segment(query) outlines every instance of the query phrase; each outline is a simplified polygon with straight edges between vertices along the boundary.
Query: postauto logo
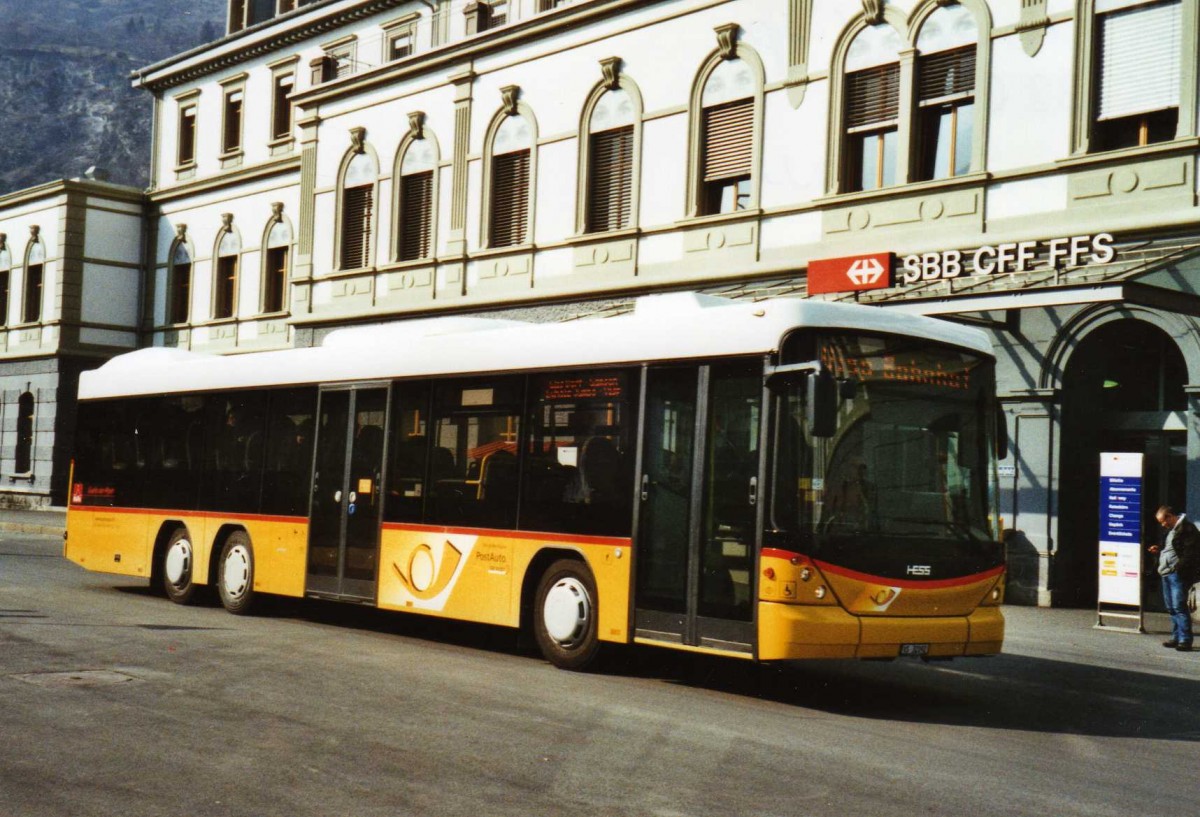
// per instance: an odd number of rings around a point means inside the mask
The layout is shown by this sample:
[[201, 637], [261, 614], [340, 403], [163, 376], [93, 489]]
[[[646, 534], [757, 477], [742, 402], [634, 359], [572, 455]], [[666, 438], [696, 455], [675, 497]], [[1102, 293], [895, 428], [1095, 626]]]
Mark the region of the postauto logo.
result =
[[808, 295], [840, 292], [861, 291], [893, 287], [895, 255], [891, 252], [831, 259], [812, 260], [808, 267]]

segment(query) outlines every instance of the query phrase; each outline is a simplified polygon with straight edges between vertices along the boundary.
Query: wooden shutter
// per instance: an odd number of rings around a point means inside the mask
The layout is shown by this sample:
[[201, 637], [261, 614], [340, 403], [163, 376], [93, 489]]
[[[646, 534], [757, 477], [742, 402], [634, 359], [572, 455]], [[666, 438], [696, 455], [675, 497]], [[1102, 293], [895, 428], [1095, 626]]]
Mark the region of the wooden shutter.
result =
[[528, 227], [530, 154], [529, 149], [493, 156], [490, 237], [490, 247], [516, 246], [525, 242]]
[[1180, 98], [1180, 63], [1181, 37], [1180, 2], [1130, 8], [1103, 15], [1100, 19], [1099, 46], [1097, 55], [1099, 84], [1097, 120], [1104, 120], [1178, 107]]
[[41, 320], [43, 277], [44, 268], [41, 264], [30, 265], [26, 268], [24, 309], [23, 314], [23, 320], [26, 324]]
[[229, 152], [239, 149], [241, 145], [242, 121], [243, 102], [244, 94], [242, 90], [236, 90], [227, 93], [224, 102], [224, 119], [223, 152]]
[[238, 259], [237, 255], [218, 257], [216, 289], [213, 317], [218, 319], [232, 317], [234, 313]]
[[373, 185], [362, 185], [345, 189], [343, 195], [342, 241], [341, 262], [341, 269], [358, 269], [367, 266], [369, 255], [370, 229], [373, 201]]
[[179, 138], [178, 143], [178, 165], [190, 164], [195, 160], [196, 130], [196, 124], [197, 106], [193, 103], [180, 108]]
[[918, 62], [919, 86], [919, 99], [923, 102], [949, 97], [973, 94], [976, 68], [976, 47], [971, 45], [965, 47], [932, 54], [920, 57]]
[[702, 117], [702, 180], [706, 182], [747, 176], [751, 175], [753, 146], [753, 99], [747, 99], [703, 109]]
[[288, 98], [294, 89], [295, 78], [293, 74], [286, 74], [275, 77], [275, 83], [273, 105], [273, 137], [278, 139], [292, 136], [292, 106]]
[[845, 119], [847, 130], [873, 125], [885, 125], [893, 123], [898, 119], [899, 105], [899, 67], [898, 62], [846, 74]]
[[7, 326], [9, 323], [9, 304], [10, 282], [11, 273], [10, 270], [0, 271], [0, 326]]
[[432, 201], [433, 171], [426, 171], [401, 177], [401, 225], [399, 255], [399, 260], [405, 261], [426, 258], [431, 256]]
[[589, 187], [587, 205], [587, 228], [589, 232], [598, 232], [625, 228], [632, 223], [632, 183], [634, 130], [632, 125], [591, 134], [589, 150]]
[[264, 290], [263, 309], [264, 313], [270, 313], [282, 311], [284, 302], [284, 292], [286, 285], [289, 249], [287, 246], [267, 249], [266, 264], [266, 276], [263, 284]]
[[176, 324], [187, 323], [190, 301], [191, 263], [173, 265], [172, 270], [171, 295], [171, 312], [167, 322]]

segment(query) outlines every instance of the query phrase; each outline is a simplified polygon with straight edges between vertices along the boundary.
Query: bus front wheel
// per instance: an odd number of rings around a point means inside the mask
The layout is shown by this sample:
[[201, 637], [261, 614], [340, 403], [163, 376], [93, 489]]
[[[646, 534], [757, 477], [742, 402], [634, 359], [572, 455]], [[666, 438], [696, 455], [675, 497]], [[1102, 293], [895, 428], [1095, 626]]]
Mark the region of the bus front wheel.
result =
[[254, 561], [253, 550], [249, 536], [243, 531], [235, 531], [228, 536], [222, 549], [218, 566], [217, 586], [221, 602], [227, 611], [236, 614], [244, 614], [249, 611], [253, 603], [255, 595], [253, 587], [254, 573]]
[[599, 648], [595, 583], [589, 570], [582, 562], [570, 559], [563, 559], [552, 563], [539, 582], [534, 609], [534, 634], [541, 652], [552, 664], [563, 669], [580, 670], [585, 668], [596, 658]]
[[163, 589], [169, 599], [178, 604], [190, 604], [196, 600], [197, 586], [193, 581], [194, 550], [188, 530], [184, 527], [177, 527], [172, 533], [162, 553], [160, 570]]

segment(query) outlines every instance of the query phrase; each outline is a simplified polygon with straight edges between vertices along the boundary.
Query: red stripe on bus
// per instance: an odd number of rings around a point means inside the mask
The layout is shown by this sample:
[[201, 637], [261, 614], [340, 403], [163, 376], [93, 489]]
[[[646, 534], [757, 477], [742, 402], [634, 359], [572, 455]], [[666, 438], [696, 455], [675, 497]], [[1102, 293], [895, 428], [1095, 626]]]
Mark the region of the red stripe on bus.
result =
[[212, 513], [200, 511], [189, 511], [174, 509], [153, 509], [95, 506], [71, 505], [68, 509], [69, 513], [87, 512], [96, 513], [110, 513], [161, 516], [200, 517], [221, 520], [253, 521], [308, 524], [308, 517], [281, 516], [241, 513]]
[[460, 535], [476, 535], [497, 538], [509, 538], [545, 540], [576, 544], [590, 544], [616, 546], [631, 546], [632, 540], [628, 538], [595, 536], [542, 532], [488, 529], [464, 528], [403, 523], [383, 523], [383, 529], [393, 531], [405, 531]]
[[1006, 568], [1001, 566], [967, 576], [927, 581], [891, 578], [862, 573], [827, 563], [814, 560], [814, 564], [823, 572], [832, 574], [860, 581], [905, 589], [936, 589], [965, 586], [994, 578], [1002, 574]]
[[790, 560], [794, 558], [803, 559], [808, 559], [802, 554], [797, 552], [774, 548], [763, 548], [760, 554], [764, 557], [779, 558], [779, 559]]

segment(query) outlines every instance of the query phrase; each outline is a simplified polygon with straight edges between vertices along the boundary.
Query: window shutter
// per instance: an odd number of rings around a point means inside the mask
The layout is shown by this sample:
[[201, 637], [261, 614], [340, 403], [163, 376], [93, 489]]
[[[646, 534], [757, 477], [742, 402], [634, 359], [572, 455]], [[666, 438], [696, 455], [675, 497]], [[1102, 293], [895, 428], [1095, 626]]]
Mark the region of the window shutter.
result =
[[632, 223], [632, 183], [634, 130], [631, 125], [590, 135], [589, 176], [590, 185], [587, 204], [587, 228], [589, 232], [598, 232], [625, 228]]
[[1181, 45], [1180, 2], [1138, 7], [1101, 16], [1098, 60], [1100, 89], [1097, 119], [1103, 120], [1177, 107], [1180, 99], [1180, 51]]
[[746, 99], [704, 109], [702, 117], [702, 178], [705, 182], [751, 175], [753, 146], [753, 100]]
[[191, 264], [175, 264], [172, 269], [171, 313], [168, 319], [169, 323], [179, 324], [187, 322], [190, 302]]
[[288, 98], [294, 89], [294, 75], [287, 74], [276, 77], [273, 104], [273, 137], [278, 138], [289, 137], [292, 133], [292, 110], [291, 103]]
[[401, 192], [402, 202], [399, 259], [403, 261], [420, 259], [430, 257], [432, 218], [432, 194], [433, 172], [428, 171], [401, 176]]
[[362, 185], [345, 189], [343, 207], [341, 269], [358, 269], [366, 266], [369, 258], [370, 224], [373, 201], [373, 185]]
[[850, 73], [846, 77], [845, 108], [846, 129], [852, 129], [875, 125], [893, 124], [898, 119], [899, 105], [899, 63], [894, 63]]
[[972, 94], [974, 90], [976, 63], [976, 46], [970, 46], [936, 53], [920, 57], [918, 63], [920, 101], [925, 102], [947, 97]]
[[524, 150], [493, 156], [490, 240], [490, 247], [516, 246], [525, 242], [528, 223], [530, 151]]

